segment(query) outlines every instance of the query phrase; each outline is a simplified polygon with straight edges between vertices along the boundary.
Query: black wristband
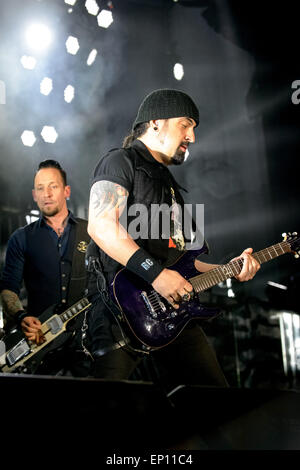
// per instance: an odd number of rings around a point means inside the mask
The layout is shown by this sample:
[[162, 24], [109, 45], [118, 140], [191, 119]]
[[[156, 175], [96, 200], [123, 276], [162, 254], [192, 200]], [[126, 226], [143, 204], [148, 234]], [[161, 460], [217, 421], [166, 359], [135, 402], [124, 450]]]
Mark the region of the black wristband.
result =
[[25, 310], [20, 310], [15, 314], [16, 316], [17, 324], [20, 325], [21, 325], [22, 319], [29, 315], [27, 313]]
[[150, 284], [152, 283], [164, 268], [162, 267], [160, 263], [149, 255], [144, 249], [140, 248], [133, 254], [126, 264], [126, 268], [128, 269], [143, 279]]

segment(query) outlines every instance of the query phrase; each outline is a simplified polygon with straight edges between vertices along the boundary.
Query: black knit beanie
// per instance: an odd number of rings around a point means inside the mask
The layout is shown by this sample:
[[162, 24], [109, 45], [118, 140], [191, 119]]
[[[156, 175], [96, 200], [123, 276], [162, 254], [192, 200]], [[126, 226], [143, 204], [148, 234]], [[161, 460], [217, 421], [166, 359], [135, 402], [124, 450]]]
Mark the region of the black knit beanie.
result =
[[172, 89], [158, 89], [147, 95], [142, 102], [139, 108], [137, 116], [133, 124], [133, 130], [138, 124], [152, 120], [159, 119], [166, 119], [178, 117], [188, 117], [194, 119], [197, 127], [199, 123], [199, 112], [193, 100], [185, 93], [181, 91]]

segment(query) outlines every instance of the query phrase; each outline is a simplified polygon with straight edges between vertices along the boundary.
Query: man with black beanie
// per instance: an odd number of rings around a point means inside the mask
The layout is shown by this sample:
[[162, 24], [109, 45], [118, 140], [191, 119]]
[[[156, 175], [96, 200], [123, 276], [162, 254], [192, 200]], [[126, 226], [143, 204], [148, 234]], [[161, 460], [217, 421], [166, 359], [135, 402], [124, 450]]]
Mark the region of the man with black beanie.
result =
[[[89, 281], [88, 288], [93, 305], [89, 315], [89, 331], [91, 342], [91, 351], [95, 359], [94, 376], [107, 379], [131, 379], [145, 353], [152, 365], [156, 375], [167, 390], [179, 384], [191, 384], [226, 387], [228, 383], [219, 365], [215, 353], [197, 321], [189, 321], [181, 333], [162, 347], [148, 348], [136, 337], [131, 328], [123, 328], [122, 317], [112, 301], [109, 292], [119, 270], [124, 267], [156, 291], [164, 299], [172, 305], [175, 316], [182, 300], [189, 300], [192, 296], [193, 286], [177, 270], [166, 268], [187, 249], [186, 231], [178, 214], [183, 213], [184, 205], [180, 187], [168, 169], [169, 164], [181, 165], [184, 161], [188, 147], [195, 141], [194, 129], [199, 125], [199, 113], [196, 105], [189, 95], [181, 91], [172, 89], [158, 89], [146, 96], [140, 106], [130, 134], [123, 142], [123, 148], [110, 151], [100, 159], [94, 171], [90, 196], [88, 231], [92, 240], [88, 249], [87, 260]], [[240, 256], [243, 261], [243, 267], [235, 277], [241, 281], [252, 279], [260, 266], [251, 255], [253, 249], [247, 248]], [[201, 272], [207, 272], [217, 266], [196, 260], [195, 267]], [[169, 222], [170, 230], [166, 237], [164, 224], [158, 221], [160, 216]], [[142, 315], [135, 308], [134, 297], [127, 300], [132, 303], [133, 315]], [[132, 208], [141, 210], [138, 224], [134, 223], [137, 213]], [[151, 209], [161, 207], [161, 213]]]

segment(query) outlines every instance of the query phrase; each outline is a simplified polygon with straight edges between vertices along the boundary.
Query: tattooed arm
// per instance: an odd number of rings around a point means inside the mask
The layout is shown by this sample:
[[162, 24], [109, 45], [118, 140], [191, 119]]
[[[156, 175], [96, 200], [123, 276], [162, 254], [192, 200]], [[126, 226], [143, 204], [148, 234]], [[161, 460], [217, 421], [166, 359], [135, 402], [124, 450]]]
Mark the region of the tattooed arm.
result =
[[98, 246], [112, 258], [118, 262], [125, 266], [128, 260], [139, 248], [139, 247], [121, 224], [120, 225], [119, 219], [126, 205], [128, 196], [128, 191], [120, 185], [106, 180], [96, 182], [92, 187], [90, 195], [89, 212], [88, 233]]
[[[11, 324], [15, 324], [17, 320], [16, 315], [20, 310], [23, 310], [23, 306], [19, 298], [16, 293], [7, 289], [3, 289], [0, 295], [4, 312], [5, 326], [6, 327], [10, 328]], [[22, 319], [21, 324], [22, 329], [28, 340], [34, 341], [38, 344], [44, 341], [43, 335], [40, 332], [41, 324], [37, 317], [33, 317], [29, 315]]]
[[[16, 323], [17, 319], [16, 314], [21, 310], [23, 310], [23, 306], [19, 298], [16, 293], [7, 289], [3, 289], [0, 295], [2, 303], [4, 313], [5, 327], [9, 329], [12, 325]], [[34, 341], [38, 344], [42, 343], [44, 340], [43, 336], [40, 331], [41, 324], [38, 318], [29, 315], [22, 319], [21, 324], [22, 329], [25, 335], [29, 340]]]
[[17, 294], [11, 290], [5, 289], [0, 294], [4, 313], [8, 320], [9, 319], [13, 319], [18, 311], [22, 310], [23, 308], [22, 304]]
[[[103, 180], [95, 183], [92, 187], [90, 197], [89, 214], [88, 233], [98, 246], [112, 258], [124, 266], [131, 257], [139, 248], [133, 239], [119, 222], [119, 218], [125, 208], [128, 196], [128, 191], [123, 187], [115, 183]], [[164, 268], [155, 279], [152, 284], [155, 290], [171, 302], [174, 307], [178, 309], [178, 305], [173, 301], [180, 298], [181, 292], [192, 291], [192, 287], [178, 272]]]
[[[88, 233], [98, 246], [111, 257], [124, 266], [135, 252], [140, 248], [124, 228], [119, 222], [119, 218], [125, 207], [128, 196], [128, 191], [119, 185], [108, 181], [99, 181], [92, 186], [90, 198], [89, 214]], [[151, 284], [154, 288], [177, 308], [177, 304], [173, 304], [173, 299], [178, 299], [181, 292], [192, 290], [192, 287], [178, 272], [164, 268]]]

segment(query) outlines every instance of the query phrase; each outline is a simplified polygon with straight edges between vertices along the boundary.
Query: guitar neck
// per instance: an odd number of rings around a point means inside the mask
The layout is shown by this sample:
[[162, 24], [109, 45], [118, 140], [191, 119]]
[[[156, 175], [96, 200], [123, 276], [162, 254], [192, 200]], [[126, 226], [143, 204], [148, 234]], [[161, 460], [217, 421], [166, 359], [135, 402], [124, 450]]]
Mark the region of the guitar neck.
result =
[[[241, 259], [231, 261], [225, 265], [221, 265], [205, 273], [196, 276], [190, 279], [189, 280], [196, 292], [201, 292], [228, 279], [237, 275], [241, 272], [243, 265], [243, 260]], [[290, 243], [284, 241], [283, 242], [273, 245], [251, 255], [261, 264], [271, 260], [291, 251]]]
[[86, 298], [82, 298], [82, 299], [73, 305], [65, 311], [59, 315], [60, 318], [63, 323], [66, 323], [72, 319], [88, 307], [90, 304], [89, 300]]

